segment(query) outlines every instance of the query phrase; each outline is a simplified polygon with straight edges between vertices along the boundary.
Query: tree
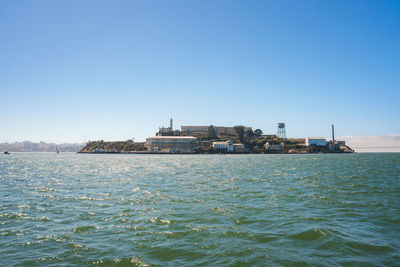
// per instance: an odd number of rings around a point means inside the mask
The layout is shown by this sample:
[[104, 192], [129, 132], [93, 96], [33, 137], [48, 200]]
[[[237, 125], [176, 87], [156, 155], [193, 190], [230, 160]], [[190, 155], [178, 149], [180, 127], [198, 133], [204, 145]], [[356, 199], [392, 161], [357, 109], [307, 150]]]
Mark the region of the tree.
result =
[[250, 129], [246, 131], [246, 137], [253, 137], [254, 135], [253, 131], [251, 130], [253, 129]]
[[217, 137], [217, 135], [215, 127], [212, 125], [210, 125], [208, 129], [208, 137], [211, 139], [216, 139]]
[[234, 126], [234, 128], [239, 137], [240, 142], [244, 143], [244, 142], [245, 127], [244, 126], [238, 125], [239, 126]]
[[257, 136], [261, 136], [263, 133], [261, 129], [256, 129], [254, 132], [255, 135]]

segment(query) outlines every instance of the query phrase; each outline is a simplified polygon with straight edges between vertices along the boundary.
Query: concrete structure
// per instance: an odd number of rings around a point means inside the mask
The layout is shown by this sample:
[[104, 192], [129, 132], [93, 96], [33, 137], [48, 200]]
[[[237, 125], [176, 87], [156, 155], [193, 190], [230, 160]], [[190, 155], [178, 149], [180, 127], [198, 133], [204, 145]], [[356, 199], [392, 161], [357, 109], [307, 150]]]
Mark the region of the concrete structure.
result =
[[327, 144], [326, 139], [322, 137], [307, 137], [305, 140], [305, 145], [308, 146], [314, 145], [319, 146], [326, 146]]
[[233, 152], [234, 150], [234, 146], [232, 141], [230, 140], [226, 141], [213, 142], [213, 149], [217, 151], [229, 152]]
[[345, 141], [340, 141], [336, 140], [335, 143], [336, 141], [336, 145], [341, 146], [345, 146]]
[[332, 139], [330, 143], [329, 141], [329, 147], [331, 151], [337, 150], [335, 149], [337, 148], [336, 145], [334, 135], [334, 126], [332, 123]]
[[244, 144], [239, 143], [237, 144], [233, 144], [233, 148], [234, 152], [242, 153], [247, 152], [248, 152], [248, 150], [244, 145]]
[[[208, 132], [209, 126], [181, 126], [181, 132], [183, 132], [195, 134], [208, 135]], [[216, 131], [217, 135], [224, 135], [222, 134], [228, 135], [232, 135], [236, 136], [237, 135], [236, 131], [234, 127], [214, 126], [214, 127]], [[249, 131], [247, 130], [252, 130], [252, 127], [245, 127], [245, 132]]]
[[173, 132], [173, 120], [171, 117], [170, 122], [170, 126], [168, 127], [163, 127], [165, 126], [159, 127], [159, 132], [157, 132], [161, 134], [162, 133]]
[[[345, 146], [345, 141], [343, 141], [335, 140], [335, 146]], [[327, 140], [327, 145], [331, 146], [332, 144], [332, 140], [328, 141]]]
[[193, 153], [198, 147], [198, 142], [196, 137], [190, 136], [157, 136], [151, 137], [146, 139], [145, 148], [149, 151], [155, 152], [176, 153]]
[[282, 142], [279, 144], [277, 144], [266, 142], [264, 146], [265, 149], [269, 151], [279, 151], [284, 149], [284, 143]]

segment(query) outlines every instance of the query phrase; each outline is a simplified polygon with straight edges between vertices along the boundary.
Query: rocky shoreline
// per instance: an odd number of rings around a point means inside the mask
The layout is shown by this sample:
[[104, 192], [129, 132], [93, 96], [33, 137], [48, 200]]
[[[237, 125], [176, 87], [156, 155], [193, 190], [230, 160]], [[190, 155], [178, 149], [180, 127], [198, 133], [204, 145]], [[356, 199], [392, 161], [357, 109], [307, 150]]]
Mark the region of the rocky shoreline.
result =
[[322, 147], [310, 146], [311, 147], [296, 145], [287, 145], [284, 150], [274, 151], [270, 151], [263, 149], [256, 148], [250, 149], [246, 152], [227, 152], [215, 151], [211, 149], [202, 149], [200, 148], [196, 151], [192, 153], [155, 151], [146, 151], [144, 148], [144, 143], [137, 143], [133, 144], [127, 141], [106, 142], [102, 141], [98, 141], [89, 143], [77, 153], [84, 154], [156, 154], [160, 155], [167, 154], [319, 154], [342, 153], [354, 153], [354, 150], [345, 145], [339, 146], [334, 150], [330, 150], [327, 146]]

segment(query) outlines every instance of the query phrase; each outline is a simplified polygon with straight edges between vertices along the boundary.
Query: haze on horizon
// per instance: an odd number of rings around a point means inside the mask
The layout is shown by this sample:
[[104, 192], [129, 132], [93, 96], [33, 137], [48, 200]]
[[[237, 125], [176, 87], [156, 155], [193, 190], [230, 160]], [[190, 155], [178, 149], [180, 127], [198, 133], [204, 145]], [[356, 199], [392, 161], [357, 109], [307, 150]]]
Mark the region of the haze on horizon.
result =
[[179, 129], [181, 125], [244, 125], [262, 129], [267, 134], [276, 132], [276, 123], [286, 122], [288, 137], [324, 136], [330, 138], [330, 124], [335, 124], [336, 136], [346, 137], [349, 142], [373, 146], [399, 146], [400, 122], [400, 110], [398, 104], [400, 97], [400, 1], [252, 1], [105, 1], [0, 1], [0, 96], [2, 107], [0, 115], [0, 143], [27, 140], [61, 143], [82, 143], [86, 134], [86, 140], [125, 140], [134, 137], [140, 141], [155, 133], [160, 125], [167, 125], [170, 117], [174, 118], [174, 126]]

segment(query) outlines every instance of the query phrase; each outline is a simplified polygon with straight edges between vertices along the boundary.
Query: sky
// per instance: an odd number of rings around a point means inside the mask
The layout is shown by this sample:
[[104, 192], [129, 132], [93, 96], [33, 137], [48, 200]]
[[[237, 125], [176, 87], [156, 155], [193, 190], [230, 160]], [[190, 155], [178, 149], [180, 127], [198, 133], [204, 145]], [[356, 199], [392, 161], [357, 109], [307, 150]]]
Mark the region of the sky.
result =
[[174, 118], [174, 128], [179, 129], [181, 125], [214, 125], [223, 126], [244, 125], [262, 129], [265, 134], [276, 134], [278, 122], [286, 122], [287, 137], [330, 136], [331, 124], [335, 124], [336, 136], [359, 138], [371, 136], [384, 137], [400, 134], [400, 1], [321, 1], [317, 0], [249, 1], [222, 0], [158, 1], [43, 1], [0, 1], [0, 142], [12, 141], [83, 142], [85, 135], [87, 140], [126, 140], [134, 137], [138, 142], [154, 135], [160, 126], [168, 126], [170, 117]]

